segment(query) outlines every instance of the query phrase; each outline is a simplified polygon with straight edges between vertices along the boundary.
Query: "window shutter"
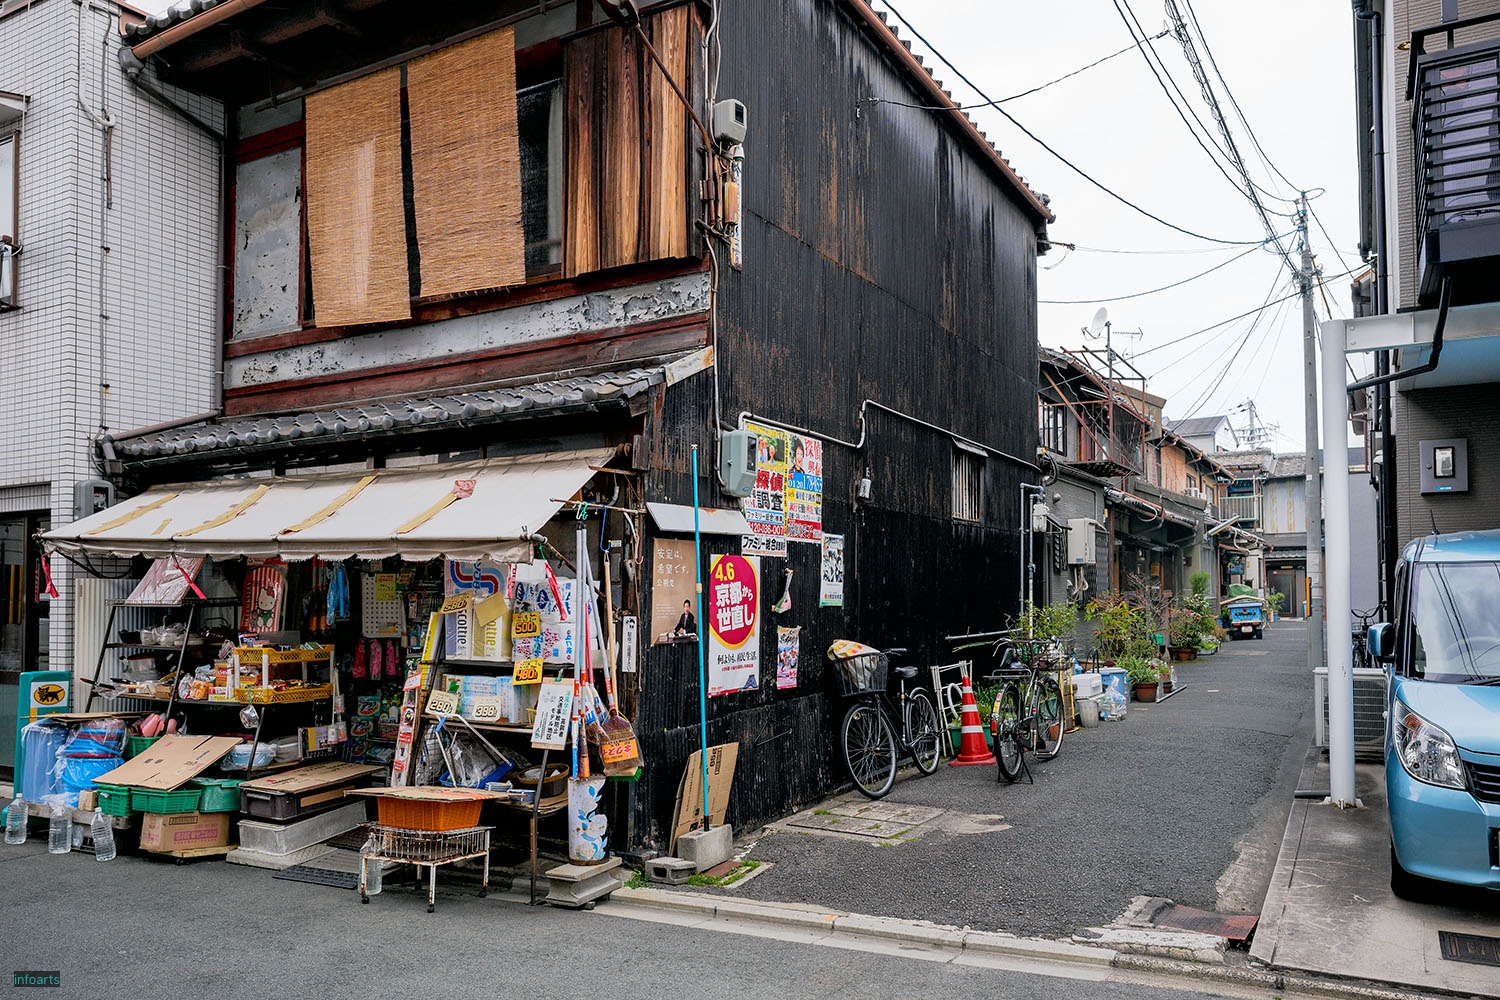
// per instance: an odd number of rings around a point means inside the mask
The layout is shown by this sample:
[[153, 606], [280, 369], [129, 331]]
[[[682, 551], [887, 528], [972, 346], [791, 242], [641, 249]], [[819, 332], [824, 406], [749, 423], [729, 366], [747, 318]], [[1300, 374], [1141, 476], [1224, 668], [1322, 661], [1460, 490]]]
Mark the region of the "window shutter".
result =
[[514, 30], [506, 27], [412, 61], [407, 70], [413, 189], [422, 296], [455, 294], [522, 283], [526, 277], [516, 93]]
[[[692, 209], [691, 154], [694, 146], [688, 113], [634, 31], [613, 27], [570, 38], [565, 47], [567, 162], [564, 269], [567, 276], [644, 261], [689, 256]], [[642, 21], [660, 58], [689, 97], [697, 92], [692, 80], [692, 52], [697, 40], [698, 22], [690, 5], [681, 5]]]
[[308, 96], [305, 103], [307, 215], [315, 315], [320, 328], [410, 319], [410, 296], [403, 192], [401, 99], [401, 70], [393, 67]]

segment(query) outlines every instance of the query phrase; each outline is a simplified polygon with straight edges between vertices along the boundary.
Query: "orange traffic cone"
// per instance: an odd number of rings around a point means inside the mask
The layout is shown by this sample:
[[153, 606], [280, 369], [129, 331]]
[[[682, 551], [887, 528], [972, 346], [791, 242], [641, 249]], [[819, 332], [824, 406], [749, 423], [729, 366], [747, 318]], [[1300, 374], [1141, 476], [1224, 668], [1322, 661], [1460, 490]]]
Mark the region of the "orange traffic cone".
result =
[[997, 761], [986, 745], [970, 678], [966, 675], [963, 680], [960, 752], [958, 757], [949, 762], [950, 766], [971, 765], [994, 765]]

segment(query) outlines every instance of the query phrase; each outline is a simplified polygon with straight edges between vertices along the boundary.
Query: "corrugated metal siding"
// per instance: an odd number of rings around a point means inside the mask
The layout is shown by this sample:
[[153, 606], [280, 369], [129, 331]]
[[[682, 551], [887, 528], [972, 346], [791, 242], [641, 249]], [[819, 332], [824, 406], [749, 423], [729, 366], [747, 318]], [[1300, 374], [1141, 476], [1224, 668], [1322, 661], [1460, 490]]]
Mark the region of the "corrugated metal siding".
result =
[[[82, 678], [90, 679], [103, 643], [110, 640], [104, 632], [112, 602], [124, 599], [131, 593], [136, 581], [131, 579], [108, 579], [80, 576], [75, 580], [74, 595], [73, 647], [79, 659], [75, 666], [74, 699], [75, 710], [81, 712], [90, 692], [89, 685], [83, 683]], [[126, 609], [117, 616], [116, 628], [138, 629], [159, 622], [148, 620], [146, 609]], [[101, 678], [114, 678], [120, 674], [123, 650], [106, 649]]]
[[[1500, 383], [1397, 392], [1392, 395], [1397, 432], [1397, 489], [1399, 545], [1432, 532], [1434, 523], [1442, 533], [1500, 527], [1500, 421], [1496, 420], [1495, 400], [1500, 397]], [[1452, 437], [1466, 437], [1468, 444], [1470, 492], [1463, 494], [1423, 497], [1420, 492], [1419, 441]]]

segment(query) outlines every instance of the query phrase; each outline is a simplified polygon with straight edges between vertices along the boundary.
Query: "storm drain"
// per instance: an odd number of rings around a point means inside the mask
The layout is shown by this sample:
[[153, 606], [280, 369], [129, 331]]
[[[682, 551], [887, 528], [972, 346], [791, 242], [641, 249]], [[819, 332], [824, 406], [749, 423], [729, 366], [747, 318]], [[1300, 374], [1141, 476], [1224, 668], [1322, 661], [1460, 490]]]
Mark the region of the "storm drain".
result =
[[1230, 915], [1211, 912], [1174, 904], [1156, 915], [1153, 922], [1157, 926], [1211, 935], [1242, 943], [1248, 940], [1258, 921], [1258, 915]]
[[358, 874], [314, 868], [306, 866], [293, 866], [274, 873], [272, 878], [349, 889], [358, 888], [359, 878]]
[[1445, 960], [1500, 967], [1500, 938], [1444, 931], [1439, 931], [1439, 936], [1442, 956]]

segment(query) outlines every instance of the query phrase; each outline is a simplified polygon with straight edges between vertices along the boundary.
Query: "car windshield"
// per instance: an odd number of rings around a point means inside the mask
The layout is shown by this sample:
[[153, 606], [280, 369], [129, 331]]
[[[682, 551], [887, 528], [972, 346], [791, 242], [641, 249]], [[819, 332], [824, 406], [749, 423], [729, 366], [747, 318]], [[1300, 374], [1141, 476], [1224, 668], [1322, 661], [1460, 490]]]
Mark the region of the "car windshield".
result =
[[1453, 683], [1500, 683], [1500, 562], [1418, 564], [1413, 581], [1413, 673], [1429, 681]]

